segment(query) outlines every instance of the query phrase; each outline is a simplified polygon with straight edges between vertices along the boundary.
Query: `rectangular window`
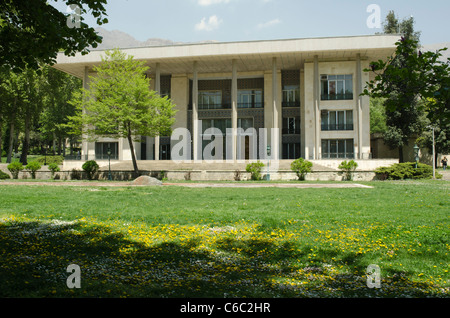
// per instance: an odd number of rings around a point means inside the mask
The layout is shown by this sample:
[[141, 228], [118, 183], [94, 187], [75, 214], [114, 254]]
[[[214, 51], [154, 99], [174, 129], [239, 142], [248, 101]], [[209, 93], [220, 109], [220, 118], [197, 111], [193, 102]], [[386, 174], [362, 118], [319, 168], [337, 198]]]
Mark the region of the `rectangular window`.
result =
[[350, 73], [349, 75], [321, 75], [321, 100], [349, 100], [353, 99], [353, 77]]
[[218, 109], [222, 108], [222, 91], [199, 91], [198, 101], [199, 105], [199, 109]]
[[282, 126], [283, 124], [282, 130], [282, 134], [300, 134], [300, 117], [283, 117]]
[[282, 106], [285, 107], [299, 107], [300, 105], [300, 90], [299, 85], [287, 85], [283, 87], [283, 97]]
[[239, 90], [238, 93], [238, 108], [262, 108], [263, 106], [263, 97], [262, 90]]
[[[202, 154], [203, 154], [205, 147], [210, 144], [213, 140], [205, 140], [203, 137], [206, 137], [204, 136], [215, 138], [210, 134], [205, 134], [206, 130], [209, 128], [216, 128], [220, 130], [222, 134], [223, 138], [223, 142], [222, 149], [223, 159], [227, 158], [226, 157], [226, 136], [227, 128], [232, 128], [232, 124], [231, 119], [203, 119], [202, 121]], [[214, 149], [211, 155], [214, 156], [216, 155], [216, 149]]]
[[253, 123], [253, 118], [238, 118], [238, 128], [242, 128], [245, 131], [249, 129], [250, 128], [254, 128]]
[[228, 128], [232, 128], [231, 119], [203, 119], [202, 122], [202, 133], [204, 134], [207, 129], [210, 128], [216, 128], [220, 130], [225, 137], [227, 127]]
[[[109, 157], [112, 160], [117, 160], [119, 159], [118, 152], [118, 142], [96, 142], [95, 145], [95, 156], [96, 160], [108, 160]], [[108, 151], [110, 151], [110, 156], [108, 155]]]
[[354, 139], [322, 139], [322, 159], [354, 159]]
[[321, 112], [321, 127], [322, 131], [346, 130], [353, 130], [353, 110], [335, 111], [327, 111], [325, 110]]

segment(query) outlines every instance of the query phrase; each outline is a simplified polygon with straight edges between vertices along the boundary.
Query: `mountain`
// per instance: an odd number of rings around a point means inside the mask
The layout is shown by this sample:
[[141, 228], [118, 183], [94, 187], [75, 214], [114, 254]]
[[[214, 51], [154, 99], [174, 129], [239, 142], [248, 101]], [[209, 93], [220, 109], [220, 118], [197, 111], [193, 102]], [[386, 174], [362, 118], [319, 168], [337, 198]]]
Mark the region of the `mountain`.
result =
[[[99, 35], [103, 37], [103, 40], [101, 44], [99, 44], [97, 48], [91, 50], [104, 50], [118, 48], [124, 49], [125, 48], [145, 47], [154, 46], [167, 46], [181, 44], [188, 44], [191, 42], [175, 42], [167, 39], [155, 38], [150, 38], [145, 41], [141, 41], [137, 40], [130, 35], [124, 32], [117, 30], [110, 31], [100, 27], [95, 29]], [[424, 51], [435, 51], [441, 48], [447, 47], [449, 50], [443, 52], [441, 60], [446, 61], [450, 56], [450, 42], [442, 42], [444, 43], [439, 43], [427, 45], [422, 46]], [[213, 43], [217, 41], [204, 41], [202, 42], [196, 42], [199, 43]]]
[[98, 35], [103, 37], [102, 43], [98, 45], [98, 47], [92, 50], [104, 50], [118, 48], [132, 48], [137, 47], [156, 46], [160, 46], [173, 45], [178, 43], [169, 40], [156, 38], [151, 38], [145, 41], [140, 41], [136, 39], [130, 35], [124, 32], [117, 30], [110, 31], [100, 27], [95, 29]]
[[[166, 46], [182, 44], [189, 44], [189, 42], [175, 42], [167, 39], [155, 38], [150, 38], [145, 41], [141, 41], [137, 40], [132, 36], [124, 32], [117, 30], [110, 31], [100, 27], [95, 29], [98, 35], [103, 37], [102, 43], [98, 45], [98, 47], [94, 49], [91, 48], [91, 50], [105, 50], [117, 48], [123, 49], [128, 48], [146, 47], [153, 46]], [[217, 41], [204, 41], [199, 43], [213, 43]]]

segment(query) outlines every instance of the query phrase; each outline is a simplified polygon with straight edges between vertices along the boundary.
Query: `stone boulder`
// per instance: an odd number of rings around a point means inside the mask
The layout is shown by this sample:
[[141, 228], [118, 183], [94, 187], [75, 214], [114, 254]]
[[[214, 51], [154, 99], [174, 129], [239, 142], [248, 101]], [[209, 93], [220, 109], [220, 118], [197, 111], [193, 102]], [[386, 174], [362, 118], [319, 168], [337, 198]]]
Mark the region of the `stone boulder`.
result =
[[159, 180], [155, 178], [147, 176], [141, 176], [137, 178], [132, 182], [132, 185], [149, 186], [161, 186], [162, 184], [163, 183]]

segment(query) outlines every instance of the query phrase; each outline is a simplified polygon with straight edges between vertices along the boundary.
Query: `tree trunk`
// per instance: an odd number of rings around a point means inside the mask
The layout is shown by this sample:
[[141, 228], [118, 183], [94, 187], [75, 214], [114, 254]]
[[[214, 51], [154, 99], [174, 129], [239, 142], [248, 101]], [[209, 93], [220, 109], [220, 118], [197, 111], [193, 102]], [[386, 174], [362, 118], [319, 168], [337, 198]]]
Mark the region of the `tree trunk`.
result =
[[11, 121], [10, 126], [10, 132], [8, 149], [7, 158], [7, 163], [11, 163], [12, 161], [12, 157], [14, 142], [14, 136], [15, 132], [14, 130], [15, 128], [14, 121]]
[[60, 135], [58, 138], [58, 156], [61, 156], [62, 152], [63, 145], [62, 144], [62, 138]]
[[403, 147], [404, 146], [400, 146], [398, 147], [399, 155], [399, 162], [402, 163], [404, 162]]
[[22, 151], [20, 159], [20, 161], [23, 165], [27, 165], [27, 158], [29, 149], [30, 139], [30, 128], [31, 118], [31, 114], [26, 114], [25, 121], [25, 135], [23, 143]]
[[139, 172], [137, 164], [136, 155], [135, 156], [134, 146], [132, 138], [132, 135], [130, 127], [128, 129], [128, 133], [127, 138], [129, 143], [132, 159], [134, 170], [135, 176], [138, 177], [139, 177]]
[[54, 131], [53, 132], [53, 139], [52, 144], [53, 156], [57, 155], [56, 154], [56, 135]]
[[63, 147], [62, 148], [62, 154], [64, 158], [66, 155], [66, 143], [67, 139], [66, 138], [62, 138]]
[[7, 157], [7, 163], [11, 163], [12, 159], [13, 146], [14, 142], [14, 136], [15, 132], [14, 130], [15, 126], [15, 122], [17, 106], [17, 98], [15, 98], [14, 101], [13, 113], [11, 114], [10, 121], [10, 130], [9, 141]]
[[3, 133], [2, 128], [3, 124], [1, 120], [0, 121], [0, 164], [2, 161], [1, 162], [2, 152], [2, 141]]

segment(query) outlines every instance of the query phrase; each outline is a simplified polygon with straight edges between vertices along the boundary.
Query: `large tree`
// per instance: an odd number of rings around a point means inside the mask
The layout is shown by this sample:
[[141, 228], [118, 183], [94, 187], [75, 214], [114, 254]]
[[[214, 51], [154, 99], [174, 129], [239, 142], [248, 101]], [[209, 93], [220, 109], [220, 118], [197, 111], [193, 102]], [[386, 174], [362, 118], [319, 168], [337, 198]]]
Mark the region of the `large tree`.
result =
[[401, 40], [397, 43], [397, 51], [386, 61], [381, 61], [372, 62], [370, 71], [374, 72], [376, 76], [374, 81], [369, 82], [364, 93], [374, 98], [378, 98], [383, 102], [386, 124], [383, 136], [386, 143], [393, 149], [398, 148], [400, 162], [404, 162], [403, 152], [403, 148], [408, 145], [409, 139], [414, 136], [420, 134], [424, 126], [423, 115], [423, 110], [420, 103], [420, 97], [417, 93], [417, 85], [426, 78], [422, 74], [418, 73], [415, 58], [418, 54], [418, 44], [420, 33], [414, 31], [414, 20], [412, 17], [401, 22], [396, 17], [392, 10], [387, 16], [384, 26], [385, 33], [402, 33]]
[[47, 66], [43, 68], [42, 76], [43, 110], [40, 117], [39, 126], [41, 141], [53, 141], [53, 152], [56, 153], [56, 145], [58, 145], [58, 155], [65, 154], [64, 150], [65, 140], [71, 137], [69, 131], [65, 125], [68, 121], [68, 116], [75, 116], [75, 107], [69, 103], [74, 93], [82, 87], [82, 81], [75, 77], [60, 71], [52, 67]]
[[140, 140], [140, 136], [166, 136], [171, 134], [171, 127], [174, 122], [175, 111], [172, 102], [166, 97], [162, 97], [148, 88], [150, 79], [144, 74], [148, 69], [144, 62], [136, 60], [117, 49], [105, 53], [101, 64], [94, 68], [95, 76], [90, 76], [89, 90], [83, 89], [76, 94], [71, 102], [77, 107], [78, 113], [74, 116], [70, 116], [69, 126], [73, 128], [73, 133], [86, 136], [89, 140], [95, 140], [99, 137], [104, 136], [115, 138], [126, 138], [129, 143], [135, 175], [139, 174], [133, 141]]
[[[427, 124], [438, 127], [445, 131], [450, 122], [449, 93], [450, 63], [440, 61], [441, 51], [433, 52], [421, 52], [417, 41], [402, 37], [400, 41], [396, 43], [397, 47], [395, 54], [386, 61], [379, 60], [371, 63], [371, 68], [367, 70], [375, 73], [375, 79], [368, 84], [364, 93], [373, 97], [386, 98], [385, 102], [387, 130], [384, 135], [387, 143], [393, 147], [399, 147], [400, 160], [402, 161], [402, 148], [411, 136], [421, 134]], [[424, 120], [427, 116], [428, 122]]]
[[67, 55], [74, 55], [78, 52], [87, 55], [90, 46], [95, 47], [101, 42], [101, 37], [96, 34], [95, 29], [83, 22], [85, 14], [89, 12], [95, 17], [98, 25], [107, 24], [105, 5], [107, 0], [60, 0], [76, 10], [76, 18], [81, 20], [71, 23], [69, 14], [61, 12], [51, 5], [48, 0], [1, 0], [0, 5], [0, 68], [5, 67], [20, 70], [26, 67], [38, 69], [40, 64], [53, 64], [56, 59], [57, 53], [62, 51]]
[[[17, 134], [16, 132], [18, 127], [21, 123], [21, 114], [23, 106], [27, 101], [27, 85], [24, 73], [14, 73], [10, 71], [0, 69], [0, 124], [4, 122], [6, 127], [5, 145], [7, 154], [7, 163], [11, 162], [13, 153], [14, 143]], [[0, 131], [0, 137], [3, 137], [2, 131]]]

